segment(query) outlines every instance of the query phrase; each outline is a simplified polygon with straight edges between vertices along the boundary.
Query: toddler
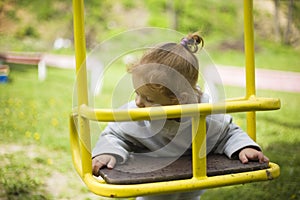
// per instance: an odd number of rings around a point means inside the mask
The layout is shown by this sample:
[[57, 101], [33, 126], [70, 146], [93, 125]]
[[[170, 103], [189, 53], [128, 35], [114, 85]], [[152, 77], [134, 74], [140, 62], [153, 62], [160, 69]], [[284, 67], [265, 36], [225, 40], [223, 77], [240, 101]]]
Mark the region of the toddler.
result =
[[[203, 47], [204, 43], [203, 39], [197, 34], [191, 34], [182, 39], [180, 43], [167, 43], [158, 45], [148, 50], [136, 64], [130, 66], [129, 71], [132, 75], [132, 80], [136, 95], [135, 100], [121, 107], [126, 109], [185, 104], [202, 103], [208, 102], [207, 95], [203, 94], [197, 84], [198, 80], [199, 68], [198, 60], [194, 54]], [[97, 143], [92, 152], [92, 167], [94, 176], [98, 176], [99, 169], [103, 167], [112, 168], [117, 164], [126, 162], [130, 155], [140, 153], [155, 157], [179, 157], [183, 155], [191, 154], [191, 144], [192, 140], [191, 131], [191, 119], [186, 117], [175, 119], [134, 121], [126, 122], [111, 122], [101, 134]], [[231, 158], [238, 158], [242, 163], [246, 163], [250, 160], [257, 160], [260, 162], [269, 162], [268, 158], [262, 153], [260, 147], [239, 127], [232, 122], [232, 116], [225, 114], [213, 114], [206, 117], [207, 131], [207, 153], [224, 154]], [[193, 191], [189, 192], [138, 197], [137, 200], [156, 199], [165, 199], [184, 200], [200, 199], [201, 191]]]

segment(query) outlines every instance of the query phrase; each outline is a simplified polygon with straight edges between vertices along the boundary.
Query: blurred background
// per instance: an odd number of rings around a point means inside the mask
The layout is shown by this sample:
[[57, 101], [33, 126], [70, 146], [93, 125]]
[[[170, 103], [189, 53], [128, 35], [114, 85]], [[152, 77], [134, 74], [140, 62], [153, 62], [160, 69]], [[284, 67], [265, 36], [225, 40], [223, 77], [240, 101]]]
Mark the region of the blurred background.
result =
[[[45, 0], [41, 1], [23, 0], [0, 0], [0, 66], [9, 66], [0, 69], [0, 73], [7, 77], [0, 81], [0, 199], [108, 199], [94, 195], [87, 190], [73, 168], [70, 151], [68, 127], [68, 117], [72, 108], [75, 77], [72, 4], [72, 0]], [[240, 199], [242, 195], [244, 199], [300, 199], [299, 183], [300, 163], [300, 136], [299, 109], [300, 95], [299, 91], [300, 77], [300, 0], [254, 0], [254, 17], [256, 64], [257, 70], [257, 96], [281, 98], [282, 107], [279, 111], [257, 112], [257, 140], [271, 160], [281, 166], [281, 175], [277, 180], [207, 190], [201, 199]], [[146, 27], [167, 28], [185, 34], [199, 30], [205, 41], [205, 49], [211, 63], [216, 65], [223, 81], [226, 97], [238, 97], [244, 95], [244, 74], [243, 1], [237, 0], [224, 1], [220, 0], [145, 0], [141, 1], [127, 0], [86, 0], [85, 5], [85, 26], [88, 55], [101, 43], [125, 31]], [[114, 76], [125, 71], [125, 60], [119, 59], [114, 63], [117, 67], [111, 68], [95, 100], [101, 99], [101, 106], [111, 106], [112, 92], [114, 86]], [[29, 57], [31, 62], [12, 63], [7, 59], [9, 54]], [[235, 122], [245, 129], [245, 114], [234, 114]], [[118, 41], [120, 46], [130, 45], [134, 40], [125, 39]], [[93, 142], [98, 138], [99, 130], [92, 133]], [[102, 129], [106, 124], [96, 125]], [[91, 85], [92, 90], [97, 86]]]
[[[243, 28], [242, 30], [243, 16], [242, 1], [233, 0], [229, 3], [218, 0], [208, 1], [210, 0], [195, 1], [189, 0], [182, 2], [178, 0], [154, 0], [134, 1], [130, 0], [102, 1], [91, 0], [85, 2], [86, 34], [87, 45], [88, 49], [92, 49], [95, 45], [113, 35], [129, 29], [150, 26], [173, 29], [183, 33], [188, 33], [192, 31], [200, 30], [204, 38], [215, 41], [218, 45], [213, 47], [225, 49], [240, 50], [242, 49]], [[73, 52], [73, 46], [72, 1], [60, 0], [28, 1], [30, 0], [1, 0], [0, 5], [0, 21], [1, 51], [27, 51], [50, 52]], [[299, 34], [300, 22], [299, 11], [300, 3], [296, 0], [254, 0], [254, 9], [255, 31], [257, 40], [266, 40], [270, 42], [287, 45], [299, 49], [300, 43]]]

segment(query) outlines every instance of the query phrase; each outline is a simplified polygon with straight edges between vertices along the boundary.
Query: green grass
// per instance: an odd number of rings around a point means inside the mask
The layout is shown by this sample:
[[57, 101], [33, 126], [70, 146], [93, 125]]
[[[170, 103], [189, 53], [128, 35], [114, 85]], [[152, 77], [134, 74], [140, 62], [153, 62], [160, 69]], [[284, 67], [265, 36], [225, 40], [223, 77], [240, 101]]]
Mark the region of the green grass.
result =
[[1, 122], [6, 125], [1, 127], [5, 141], [10, 142], [25, 142], [30, 144], [34, 141], [29, 141], [34, 137], [41, 144], [57, 149], [67, 150], [67, 147], [64, 146], [58, 138], [67, 139], [67, 135], [61, 133], [67, 132], [67, 117], [72, 104], [72, 99], [73, 73], [69, 71], [64, 73], [60, 70], [54, 69], [48, 70], [47, 80], [43, 82], [37, 81], [37, 69], [33, 66], [12, 65], [8, 84], [1, 84], [1, 118]]
[[[259, 96], [280, 98], [282, 106], [280, 110], [276, 111], [257, 112], [257, 141], [262, 147], [266, 155], [274, 162], [280, 165], [281, 169], [281, 174], [279, 178], [271, 181], [252, 183], [241, 185], [212, 189], [210, 189], [200, 198], [205, 200], [216, 199], [220, 200], [233, 199], [238, 199], [242, 197], [247, 200], [256, 199], [300, 199], [300, 194], [299, 185], [300, 179], [298, 175], [300, 172], [300, 156], [298, 152], [300, 151], [300, 137], [299, 139], [300, 124], [298, 120], [298, 112], [296, 108], [299, 106], [300, 94], [259, 90], [257, 95]], [[234, 120], [243, 127], [245, 127], [245, 114], [234, 114]], [[226, 87], [226, 93], [232, 96], [241, 93], [241, 88]]]
[[[300, 68], [299, 59], [300, 51], [294, 48], [280, 44], [274, 43], [274, 42], [258, 40], [259, 41], [255, 41], [256, 45], [255, 56], [255, 64], [257, 68], [269, 69], [276, 70], [282, 70], [287, 71], [300, 72]], [[245, 66], [245, 60], [244, 53], [242, 49], [239, 50], [229, 47], [225, 49], [220, 48], [220, 44], [225, 41], [216, 38], [207, 38], [206, 47], [207, 47], [207, 51], [211, 57], [214, 63], [219, 64], [233, 66], [238, 66], [242, 67]], [[238, 43], [236, 41], [232, 43]], [[238, 45], [243, 45], [242, 43]], [[240, 41], [243, 43], [243, 40]]]
[[[0, 125], [1, 138], [0, 143], [0, 157], [1, 161], [0, 172], [0, 197], [6, 197], [10, 199], [106, 199], [97, 197], [89, 192], [75, 172], [71, 162], [68, 127], [68, 116], [72, 107], [72, 97], [74, 82], [74, 72], [71, 70], [48, 68], [46, 81], [40, 82], [37, 78], [37, 68], [33, 66], [12, 65], [8, 84], [0, 84]], [[300, 159], [299, 153], [300, 141], [299, 135], [300, 127], [298, 119], [298, 108], [300, 100], [300, 94], [259, 90], [257, 96], [280, 97], [283, 107], [278, 111], [261, 112], [257, 113], [257, 122], [258, 142], [262, 147], [266, 155], [274, 162], [281, 166], [281, 176], [277, 179], [271, 181], [254, 183], [207, 190], [201, 199], [231, 199], [236, 200], [241, 198], [246, 199], [300, 199], [299, 187]], [[116, 80], [108, 76], [108, 84], [104, 84], [103, 92], [106, 99], [104, 103], [109, 103], [111, 89], [114, 85], [109, 80]], [[243, 92], [241, 88], [225, 87], [227, 97], [239, 96]], [[240, 126], [245, 127], [245, 114], [234, 114], [235, 120]], [[112, 70], [112, 76], [120, 73], [121, 68], [116, 71]], [[94, 140], [100, 133], [96, 132], [92, 134]], [[49, 181], [52, 180], [52, 190]]]
[[1, 166], [0, 177], [0, 199], [4, 196], [10, 199], [74, 199], [81, 195], [83, 199], [90, 199], [92, 196], [82, 184], [72, 165], [70, 154], [68, 123], [68, 116], [72, 107], [72, 96], [74, 80], [74, 72], [69, 70], [65, 70], [53, 68], [48, 68], [46, 81], [38, 81], [37, 72], [37, 67], [25, 65], [10, 65], [9, 83], [0, 85], [1, 94], [0, 99], [0, 130], [1, 134], [0, 151]]

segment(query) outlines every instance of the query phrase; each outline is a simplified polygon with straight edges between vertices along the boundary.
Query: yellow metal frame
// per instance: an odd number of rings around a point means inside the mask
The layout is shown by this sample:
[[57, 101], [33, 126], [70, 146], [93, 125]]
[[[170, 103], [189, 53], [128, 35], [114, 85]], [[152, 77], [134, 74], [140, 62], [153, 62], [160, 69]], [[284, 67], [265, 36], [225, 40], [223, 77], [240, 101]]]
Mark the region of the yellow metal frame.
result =
[[[142, 108], [126, 110], [100, 109], [95, 109], [87, 106], [88, 98], [87, 91], [86, 68], [85, 60], [86, 56], [84, 26], [84, 4], [83, 0], [73, 0], [74, 24], [74, 32], [76, 56], [77, 89], [78, 99], [78, 107], [74, 109], [70, 117], [70, 138], [73, 162], [76, 170], [89, 189], [96, 194], [109, 197], [129, 197], [143, 195], [196, 190], [238, 184], [257, 181], [271, 180], [279, 176], [280, 172], [279, 166], [274, 163], [270, 163], [268, 169], [219, 176], [207, 177], [206, 172], [206, 124], [205, 120], [206, 116], [212, 113], [222, 113], [247, 112], [247, 132], [255, 141], [256, 123], [255, 111], [275, 110], [280, 108], [280, 99], [256, 97], [255, 90], [254, 40], [253, 37], [253, 16], [252, 14], [253, 4], [252, 0], [244, 0], [244, 20], [246, 67], [246, 94], [245, 98], [229, 100], [222, 104], [211, 104], [207, 103], [183, 105], [167, 106], [156, 108]], [[192, 133], [194, 138], [192, 142], [193, 152], [193, 177], [189, 179], [138, 184], [122, 185], [108, 184], [92, 175], [91, 162], [91, 146], [89, 124], [89, 120], [102, 121], [120, 121], [143, 120], [151, 119], [155, 119], [170, 118], [184, 116], [188, 116], [192, 117]]]

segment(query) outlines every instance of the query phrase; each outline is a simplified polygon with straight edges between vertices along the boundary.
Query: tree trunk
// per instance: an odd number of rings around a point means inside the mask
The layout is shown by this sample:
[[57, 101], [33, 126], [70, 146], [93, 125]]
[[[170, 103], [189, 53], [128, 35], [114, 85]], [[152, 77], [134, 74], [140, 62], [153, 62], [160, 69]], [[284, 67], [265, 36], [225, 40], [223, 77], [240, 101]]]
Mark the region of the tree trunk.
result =
[[167, 5], [168, 11], [170, 18], [170, 28], [176, 30], [178, 29], [178, 12], [179, 12], [176, 5], [177, 2], [173, 0], [167, 0]]
[[287, 25], [286, 30], [284, 36], [284, 43], [288, 45], [291, 44], [290, 36], [291, 34], [291, 26], [293, 19], [292, 13], [293, 7], [293, 0], [290, 0], [289, 3], [288, 8]]
[[280, 5], [279, 4], [279, 0], [274, 0], [275, 9], [274, 10], [274, 27], [275, 37], [275, 41], [277, 42], [281, 41], [280, 26], [279, 13], [279, 9]]

